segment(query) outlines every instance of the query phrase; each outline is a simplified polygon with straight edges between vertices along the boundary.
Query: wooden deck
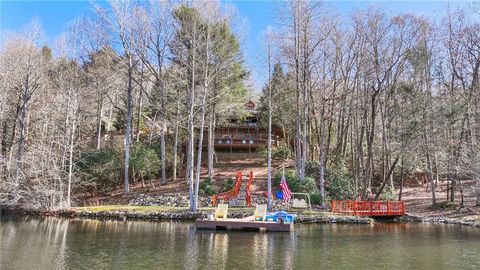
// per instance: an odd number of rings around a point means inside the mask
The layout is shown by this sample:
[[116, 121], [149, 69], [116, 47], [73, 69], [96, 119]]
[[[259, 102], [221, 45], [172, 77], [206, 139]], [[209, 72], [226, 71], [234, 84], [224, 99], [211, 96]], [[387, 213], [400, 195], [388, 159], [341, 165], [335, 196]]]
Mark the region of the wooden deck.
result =
[[373, 217], [378, 216], [403, 216], [405, 213], [405, 207], [403, 201], [348, 201], [338, 201], [334, 200], [331, 202], [332, 208], [332, 212], [336, 213], [340, 213], [358, 216], [369, 216]]
[[203, 230], [257, 230], [261, 231], [282, 232], [289, 232], [293, 230], [294, 226], [293, 224], [282, 224], [274, 222], [257, 221], [253, 221], [253, 216], [248, 218], [240, 219], [224, 219], [214, 220], [198, 219], [195, 223], [196, 229]]

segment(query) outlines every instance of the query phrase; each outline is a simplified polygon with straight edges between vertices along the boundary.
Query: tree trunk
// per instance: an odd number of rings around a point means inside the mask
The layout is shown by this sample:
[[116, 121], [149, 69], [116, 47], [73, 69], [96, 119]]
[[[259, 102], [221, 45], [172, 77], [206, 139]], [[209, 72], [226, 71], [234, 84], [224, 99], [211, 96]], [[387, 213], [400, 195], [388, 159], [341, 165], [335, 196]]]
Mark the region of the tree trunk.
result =
[[400, 185], [399, 192], [398, 201], [401, 201], [402, 197], [404, 181], [404, 164], [403, 157], [402, 155], [401, 162], [401, 169], [400, 178], [401, 176], [400, 182], [401, 180]]
[[[188, 103], [189, 111], [188, 115], [187, 146], [187, 157], [186, 176], [189, 186], [190, 210], [195, 210], [196, 204], [195, 206], [194, 173], [194, 123], [195, 95], [196, 73], [196, 51], [197, 47], [195, 34], [190, 49], [192, 54], [191, 59], [191, 66], [190, 70], [191, 74], [190, 83], [191, 90], [189, 94], [189, 99]], [[193, 25], [193, 29], [195, 29], [197, 25]]]
[[177, 101], [177, 107], [176, 116], [174, 136], [173, 156], [173, 181], [176, 181], [177, 177], [177, 168], [178, 151], [178, 147], [179, 127], [179, 117], [180, 109], [179, 98]]
[[[128, 195], [129, 191], [129, 172], [130, 150], [131, 131], [132, 123], [132, 93], [133, 89], [132, 84], [132, 69], [131, 64], [128, 70], [128, 76], [127, 99], [127, 124], [125, 132], [124, 145], [124, 196]], [[131, 59], [128, 61], [132, 61]]]
[[388, 181], [388, 180], [392, 174], [398, 161], [400, 157], [399, 154], [395, 159], [388, 172], [387, 177], [385, 177], [383, 182], [379, 190], [378, 190], [374, 199], [375, 201], [378, 200], [382, 192]]
[[208, 153], [208, 176], [211, 180], [212, 179], [214, 175], [214, 152], [215, 154], [214, 145], [214, 138], [215, 130], [214, 132], [215, 126], [215, 114], [212, 110], [209, 121], [208, 136], [208, 147], [207, 145]]
[[[319, 148], [320, 146], [319, 152], [320, 150], [319, 166], [320, 164], [319, 179], [319, 184], [321, 199], [321, 206], [325, 208], [325, 180], [324, 178], [325, 166], [325, 120], [322, 116], [321, 122], [320, 137]], [[323, 117], [323, 113], [322, 111], [322, 115]]]
[[72, 130], [70, 135], [69, 148], [69, 159], [68, 174], [67, 195], [67, 207], [69, 208], [71, 205], [71, 188], [72, 184], [73, 168], [73, 158], [74, 142], [76, 126], [76, 119], [77, 118], [73, 117], [72, 124]]
[[139, 142], [140, 140], [141, 126], [141, 118], [142, 108], [143, 90], [143, 85], [140, 85], [143, 83], [140, 83], [139, 98], [138, 97], [137, 111], [137, 119], [136, 133], [135, 138], [136, 136], [136, 142]]
[[272, 190], [271, 184], [272, 172], [272, 145], [271, 141], [272, 133], [272, 92], [271, 69], [271, 49], [269, 45], [268, 50], [268, 70], [269, 74], [268, 87], [268, 125], [267, 148], [267, 153], [268, 151], [267, 158], [267, 209], [271, 210], [272, 196], [271, 197]]
[[205, 89], [204, 97], [203, 97], [201, 113], [200, 120], [200, 126], [198, 144], [196, 166], [195, 185], [195, 189], [194, 206], [191, 210], [196, 211], [198, 208], [198, 195], [200, 178], [201, 170], [202, 152], [203, 144], [203, 138], [205, 119], [205, 105], [207, 92]]
[[21, 170], [24, 155], [25, 147], [25, 136], [27, 116], [30, 97], [29, 82], [29, 77], [27, 76], [25, 81], [24, 90], [22, 96], [22, 104], [20, 112], [19, 125], [19, 130], [18, 149], [16, 163], [16, 180], [15, 185], [16, 185], [15, 189], [18, 189]]
[[101, 130], [102, 126], [103, 110], [103, 102], [102, 97], [99, 103], [99, 108], [97, 122], [97, 140], [96, 149], [99, 150], [101, 146]]
[[165, 137], [166, 125], [164, 121], [162, 124], [162, 129], [160, 133], [160, 142], [161, 162], [161, 180], [162, 184], [166, 184], [167, 180], [166, 179], [166, 152]]
[[432, 199], [432, 206], [435, 207], [436, 205], [436, 201], [435, 186], [432, 173], [432, 168], [429, 151], [428, 146], [428, 139], [426, 127], [424, 127], [423, 132], [424, 142], [425, 146], [425, 150], [427, 166], [427, 176], [429, 181], [431, 185]]

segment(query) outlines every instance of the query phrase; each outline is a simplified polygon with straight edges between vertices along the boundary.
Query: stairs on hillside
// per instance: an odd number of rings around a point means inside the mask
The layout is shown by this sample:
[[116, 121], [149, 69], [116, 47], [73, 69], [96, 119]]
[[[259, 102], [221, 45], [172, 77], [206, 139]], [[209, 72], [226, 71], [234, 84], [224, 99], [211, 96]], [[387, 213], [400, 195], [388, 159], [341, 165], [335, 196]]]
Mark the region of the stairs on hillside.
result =
[[219, 203], [227, 203], [231, 206], [235, 207], [243, 207], [247, 205], [250, 206], [251, 204], [251, 192], [250, 190], [253, 179], [253, 171], [248, 174], [244, 174], [239, 170], [237, 173], [237, 181], [235, 184], [234, 188], [230, 191], [225, 192], [211, 196], [212, 205], [216, 206]]
[[233, 207], [245, 207], [246, 205], [246, 198], [247, 196], [246, 191], [246, 187], [248, 179], [248, 175], [242, 175], [242, 181], [239, 193], [238, 193], [237, 197], [229, 199], [228, 204]]

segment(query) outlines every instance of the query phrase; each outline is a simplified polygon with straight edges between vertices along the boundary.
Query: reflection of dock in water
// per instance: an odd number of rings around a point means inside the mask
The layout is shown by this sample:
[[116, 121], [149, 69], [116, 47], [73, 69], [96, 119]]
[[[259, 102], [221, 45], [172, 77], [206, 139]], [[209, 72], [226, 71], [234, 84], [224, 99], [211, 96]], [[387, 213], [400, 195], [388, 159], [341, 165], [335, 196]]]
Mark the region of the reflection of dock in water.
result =
[[206, 220], [196, 220], [195, 225], [197, 229], [223, 230], [256, 230], [263, 231], [261, 230], [276, 232], [288, 232], [292, 231], [294, 226], [293, 223], [288, 224], [266, 221], [254, 221], [252, 216], [240, 219], [228, 219]]

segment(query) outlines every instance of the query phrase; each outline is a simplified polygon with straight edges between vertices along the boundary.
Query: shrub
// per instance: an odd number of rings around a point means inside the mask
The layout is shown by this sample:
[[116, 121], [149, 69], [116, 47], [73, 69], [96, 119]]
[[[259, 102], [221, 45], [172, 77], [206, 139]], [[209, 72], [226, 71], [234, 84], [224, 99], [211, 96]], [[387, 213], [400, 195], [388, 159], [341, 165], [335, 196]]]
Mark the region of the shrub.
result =
[[81, 180], [76, 184], [76, 188], [87, 190], [93, 190], [100, 191], [112, 189], [116, 185], [120, 184], [121, 175], [123, 171], [123, 165], [121, 155], [116, 149], [109, 148], [105, 148], [95, 151], [82, 153], [79, 158], [75, 162], [75, 167], [80, 175]]
[[291, 156], [291, 150], [289, 146], [286, 142], [282, 141], [277, 147], [273, 147], [272, 152], [272, 159], [277, 160], [283, 160]]
[[[166, 171], [167, 177], [171, 175], [172, 175], [173, 171], [174, 160], [173, 149], [173, 143], [169, 144], [170, 143], [166, 143], [165, 160]], [[160, 159], [161, 162], [160, 142], [153, 142], [147, 147], [149, 148], [155, 151], [155, 152]], [[180, 156], [181, 155], [180, 150], [177, 153], [177, 171], [178, 171], [181, 165]], [[159, 167], [158, 169], [159, 173], [161, 171], [161, 167]], [[166, 138], [166, 142], [168, 139], [170, 138]]]
[[224, 182], [222, 187], [221, 192], [224, 192], [229, 191], [233, 189], [235, 183], [234, 182], [232, 178], [228, 178], [227, 181]]
[[267, 157], [267, 149], [264, 145], [260, 145], [256, 148], [256, 152], [260, 154], [262, 156]]
[[391, 186], [385, 186], [383, 190], [382, 191], [381, 196], [381, 200], [386, 201], [391, 201], [396, 199], [395, 193]]
[[334, 179], [329, 187], [326, 187], [326, 191], [331, 199], [338, 200], [343, 200], [354, 199], [355, 195], [353, 186], [348, 178], [338, 178]]
[[[287, 170], [285, 173], [285, 178], [292, 192], [299, 192], [300, 188], [299, 185], [299, 181], [296, 176], [295, 171], [291, 170]], [[274, 187], [278, 187], [280, 183], [282, 175], [282, 173], [277, 173], [274, 178], [273, 181], [273, 183]]]
[[330, 185], [326, 186], [326, 191], [330, 199], [339, 200], [355, 199], [355, 189], [353, 183], [353, 179], [351, 175], [350, 175], [345, 167], [340, 165], [341, 166], [329, 168], [325, 171], [326, 173], [325, 177], [330, 183]]
[[317, 205], [321, 205], [322, 199], [322, 197], [320, 193], [313, 193], [311, 194], [310, 195], [310, 200], [311, 204]]
[[147, 178], [145, 179], [150, 179], [154, 178], [156, 174], [159, 170], [161, 163], [160, 159], [154, 149], [141, 143], [138, 142], [133, 144], [131, 157], [130, 160], [130, 165], [132, 169], [133, 176], [134, 178], [138, 177], [142, 179]]
[[[277, 147], [273, 145], [272, 146], [272, 159], [275, 160], [284, 160], [292, 155], [290, 147], [286, 143], [282, 141]], [[257, 147], [256, 152], [266, 159], [268, 155], [268, 149], [264, 146], [262, 145]]]
[[314, 194], [319, 192], [319, 190], [314, 179], [310, 177], [305, 177], [304, 181], [302, 182], [298, 181], [300, 182], [300, 192], [312, 194]]
[[[290, 170], [285, 172], [285, 178], [291, 191], [294, 192], [308, 193], [311, 194], [318, 193], [318, 188], [316, 184], [314, 179], [310, 177], [305, 177], [304, 181], [302, 182], [296, 175], [294, 171]], [[282, 173], [279, 173], [275, 175], [275, 177], [273, 183], [275, 187], [279, 186], [282, 175]]]
[[315, 179], [319, 179], [320, 171], [320, 164], [318, 161], [312, 160], [311, 161], [307, 161], [305, 167], [305, 175], [309, 177], [311, 177]]
[[207, 179], [199, 183], [199, 195], [209, 195], [207, 196], [213, 195], [217, 193], [215, 189], [214, 189], [212, 185], [211, 180], [210, 178]]

